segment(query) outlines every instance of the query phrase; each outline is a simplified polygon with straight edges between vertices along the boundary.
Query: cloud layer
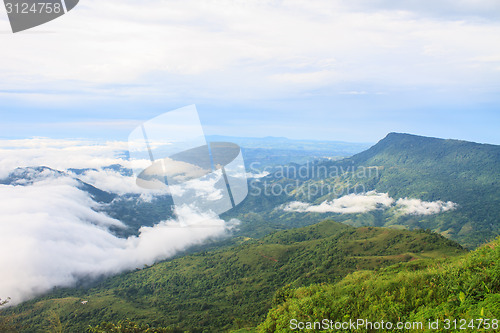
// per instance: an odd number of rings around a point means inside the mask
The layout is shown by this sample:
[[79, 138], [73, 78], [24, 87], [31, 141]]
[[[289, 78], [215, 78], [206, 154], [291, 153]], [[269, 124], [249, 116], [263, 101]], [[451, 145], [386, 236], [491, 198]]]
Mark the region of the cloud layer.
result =
[[[205, 128], [216, 134], [255, 136], [270, 135], [371, 142], [394, 130], [443, 137], [457, 138], [498, 144], [500, 138], [494, 124], [498, 122], [500, 54], [500, 43], [492, 43], [500, 36], [499, 2], [495, 0], [373, 1], [317, 0], [313, 1], [151, 0], [145, 5], [136, 1], [110, 1], [86, 0], [68, 14], [43, 26], [12, 36], [8, 33], [0, 34], [5, 52], [0, 53], [0, 106], [2, 118], [0, 133], [10, 137], [38, 135], [67, 137], [71, 136], [124, 138], [134, 127], [132, 119], [147, 119], [167, 110], [193, 103], [203, 104]], [[8, 32], [8, 22], [3, 14], [4, 31]]]
[[88, 194], [75, 187], [76, 182], [71, 178], [45, 179], [30, 186], [12, 186], [0, 185], [0, 233], [2, 237], [0, 263], [2, 270], [2, 278], [0, 282], [0, 295], [4, 298], [8, 296], [16, 303], [47, 291], [56, 286], [70, 286], [81, 278], [111, 274], [138, 267], [169, 257], [191, 245], [199, 243], [207, 239], [224, 235], [229, 226], [215, 214], [202, 214], [189, 207], [183, 207], [178, 213], [178, 219], [161, 222], [153, 227], [141, 227], [139, 236], [126, 239], [116, 237], [109, 230], [109, 226], [124, 227], [122, 223], [94, 210], [98, 205], [89, 198]]
[[[152, 0], [145, 6], [133, 1], [103, 1], [90, 0], [80, 3], [71, 13], [36, 30], [56, 32], [52, 34], [25, 34], [3, 40], [5, 48], [12, 51], [1, 55], [0, 72], [5, 79], [0, 84], [0, 90], [12, 96], [21, 95], [25, 99], [66, 102], [65, 95], [87, 99], [89, 94], [120, 96], [155, 96], [167, 92], [169, 98], [198, 95], [203, 97], [248, 98], [297, 93], [342, 83], [336, 93], [353, 90], [345, 82], [354, 82], [368, 87], [383, 77], [386, 86], [431, 84], [436, 87], [443, 83], [473, 81], [497, 81], [499, 47], [490, 42], [498, 35], [499, 4], [496, 0], [431, 1], [364, 1], [292, 1], [281, 3], [270, 1], [168, 1]], [[31, 48], [37, 49], [37, 57], [32, 57]], [[8, 23], [3, 20], [4, 29], [8, 29]], [[492, 63], [486, 57], [496, 57]], [[37, 94], [25, 94], [28, 90]]]
[[99, 144], [95, 142], [82, 140], [63, 140], [44, 138], [31, 138], [33, 139], [11, 140], [0, 140], [0, 179], [5, 177], [14, 169], [20, 167], [31, 167], [45, 166], [62, 171], [71, 168], [81, 169], [86, 168], [99, 168], [115, 164], [129, 166], [129, 162], [123, 156], [128, 147], [127, 142], [112, 141]]
[[401, 198], [397, 200], [393, 199], [386, 193], [378, 193], [374, 190], [369, 192], [360, 194], [350, 194], [331, 201], [326, 201], [318, 205], [312, 205], [308, 203], [298, 202], [292, 202], [281, 207], [284, 211], [293, 212], [337, 213], [344, 214], [359, 213], [363, 213], [380, 209], [387, 209], [392, 207], [396, 207], [396, 212], [407, 215], [431, 215], [456, 209], [458, 205], [450, 201], [446, 202], [440, 201], [429, 202], [416, 199]]
[[396, 204], [401, 207], [401, 211], [406, 214], [411, 215], [431, 215], [456, 209], [458, 206], [457, 204], [450, 201], [444, 202], [440, 200], [432, 202], [423, 201], [418, 199], [401, 198], [397, 200]]
[[362, 213], [385, 207], [389, 207], [394, 203], [394, 199], [390, 198], [386, 193], [369, 192], [365, 194], [350, 194], [331, 201], [326, 201], [318, 205], [312, 205], [300, 202], [293, 202], [288, 204], [283, 207], [283, 210], [287, 211], [324, 213], [329, 212], [346, 214], [353, 213]]
[[[0, 245], [0, 266], [3, 272], [0, 281], [0, 299], [11, 297], [13, 305], [59, 286], [70, 286], [80, 279], [112, 274], [125, 270], [139, 268], [169, 257], [191, 245], [200, 243], [208, 239], [224, 236], [238, 221], [227, 223], [211, 212], [200, 212], [195, 207], [183, 206], [176, 209], [177, 218], [163, 221], [152, 227], [140, 227], [138, 236], [120, 238], [111, 233], [110, 228], [126, 228], [123, 223], [106, 215], [100, 210], [101, 206], [90, 197], [88, 193], [77, 187], [80, 183], [74, 178], [75, 174], [66, 174], [49, 170], [19, 169], [10, 175], [19, 176], [10, 184], [0, 186], [0, 234], [2, 238]], [[96, 145], [84, 142], [38, 139], [6, 142], [1, 143], [0, 155], [2, 175], [9, 174], [14, 166], [30, 166], [43, 165], [65, 169], [92, 167], [96, 169], [86, 171], [80, 176], [97, 187], [120, 194], [131, 193], [140, 193], [132, 177], [123, 176], [118, 172], [102, 168], [110, 163], [124, 166], [128, 162], [119, 157], [123, 145], [119, 143]], [[152, 194], [143, 189], [145, 197]]]

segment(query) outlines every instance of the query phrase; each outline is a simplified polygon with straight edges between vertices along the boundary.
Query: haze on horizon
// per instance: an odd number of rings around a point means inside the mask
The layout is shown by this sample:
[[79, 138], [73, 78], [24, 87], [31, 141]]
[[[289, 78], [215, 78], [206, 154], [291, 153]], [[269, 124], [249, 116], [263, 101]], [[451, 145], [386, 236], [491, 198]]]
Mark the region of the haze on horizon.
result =
[[123, 140], [138, 123], [170, 110], [196, 103], [207, 135], [213, 134], [251, 137], [280, 136], [298, 139], [337, 140], [356, 142], [376, 142], [390, 132], [402, 132], [431, 136], [500, 144], [500, 112], [500, 44], [494, 42], [500, 34], [500, 3], [494, 0], [426, 1], [318, 1], [166, 1], [154, 0], [144, 4], [133, 1], [105, 1], [90, 0], [82, 2], [68, 15], [26, 32], [10, 35], [5, 9], [0, 8], [0, 37], [4, 51], [0, 56], [0, 138], [23, 138], [39, 136], [55, 138], [97, 138], [105, 140]]

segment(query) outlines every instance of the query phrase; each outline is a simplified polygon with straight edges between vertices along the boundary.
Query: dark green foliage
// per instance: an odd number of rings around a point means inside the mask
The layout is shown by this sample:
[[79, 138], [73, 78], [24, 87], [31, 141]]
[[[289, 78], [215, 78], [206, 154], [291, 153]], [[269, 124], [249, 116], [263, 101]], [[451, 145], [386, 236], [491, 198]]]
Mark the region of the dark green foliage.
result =
[[[0, 332], [4, 333], [15, 332], [17, 332], [11, 322], [11, 318], [2, 316], [1, 318], [0, 316]], [[10, 299], [11, 298], [8, 298], [4, 300], [0, 299], [0, 307], [1, 307], [8, 303]]]
[[141, 200], [140, 195], [134, 194], [126, 194], [117, 198], [107, 205], [103, 206], [102, 210], [110, 216], [119, 220], [128, 226], [126, 229], [115, 228], [112, 231], [120, 237], [127, 237], [131, 235], [138, 235], [139, 229], [143, 226], [152, 226], [162, 221], [170, 219], [174, 216], [172, 208], [173, 202], [172, 197], [168, 195], [157, 196], [148, 201]]
[[260, 326], [260, 332], [290, 332], [290, 319], [296, 319], [300, 321], [320, 321], [325, 318], [335, 321], [343, 321], [365, 319], [370, 321], [411, 322], [424, 322], [439, 320], [442, 324], [445, 319], [464, 319], [469, 323], [471, 319], [477, 320], [481, 318], [500, 319], [500, 238], [469, 254], [444, 260], [430, 260], [401, 263], [374, 271], [358, 271], [347, 276], [341, 281], [334, 284], [319, 284], [287, 291], [287, 296], [284, 302], [279, 303], [268, 313], [267, 318]]
[[[360, 269], [372, 269], [417, 259], [459, 255], [465, 252], [460, 246], [436, 234], [423, 231], [415, 232], [368, 227], [356, 229], [336, 222], [325, 221], [312, 226], [278, 232], [261, 239], [239, 239], [237, 246], [189, 255], [130, 273], [126, 273], [104, 280], [91, 289], [71, 289], [61, 290], [37, 300], [27, 302], [6, 312], [16, 324], [24, 326], [23, 332], [37, 332], [51, 326], [48, 319], [51, 312], [56, 313], [62, 324], [70, 332], [80, 331], [90, 325], [97, 325], [103, 321], [115, 323], [126, 317], [139, 324], [147, 323], [152, 327], [173, 327], [192, 332], [217, 332], [254, 326], [263, 321], [268, 310], [272, 305], [285, 301], [289, 295], [287, 290], [316, 283], [334, 283], [350, 273]], [[81, 300], [89, 300], [86, 305], [81, 305]]]
[[390, 223], [418, 227], [428, 228], [446, 235], [468, 247], [475, 247], [499, 235], [500, 229], [497, 218], [500, 213], [500, 146], [483, 144], [454, 140], [447, 140], [403, 134], [392, 133], [368, 150], [343, 161], [344, 165], [352, 164], [356, 166], [379, 166], [379, 175], [367, 189], [386, 193], [395, 198], [411, 197], [429, 201], [453, 201], [460, 207], [455, 211], [433, 216], [406, 216], [393, 219]]
[[127, 319], [121, 321], [116, 324], [104, 322], [96, 326], [92, 327], [92, 326], [88, 328], [89, 333], [183, 333], [183, 331], [172, 328], [153, 328], [146, 324], [140, 324]]
[[[368, 150], [341, 161], [321, 161], [307, 165], [300, 170], [308, 172], [299, 174], [300, 166], [290, 165], [258, 181], [252, 180], [249, 198], [225, 216], [240, 218], [243, 222], [240, 235], [258, 237], [274, 229], [283, 229], [304, 226], [328, 218], [354, 226], [383, 226], [430, 229], [456, 241], [469, 248], [474, 248], [500, 235], [498, 219], [500, 212], [500, 146], [453, 140], [447, 140], [403, 134], [392, 133]], [[451, 201], [458, 204], [457, 210], [431, 215], [403, 215], [392, 209], [353, 214], [286, 212], [276, 208], [293, 200], [317, 204], [348, 194], [373, 190], [387, 194], [396, 199], [408, 197], [428, 201]], [[283, 188], [290, 183], [296, 190], [286, 195], [264, 195], [266, 188]], [[307, 189], [331, 186], [336, 190], [316, 193]]]

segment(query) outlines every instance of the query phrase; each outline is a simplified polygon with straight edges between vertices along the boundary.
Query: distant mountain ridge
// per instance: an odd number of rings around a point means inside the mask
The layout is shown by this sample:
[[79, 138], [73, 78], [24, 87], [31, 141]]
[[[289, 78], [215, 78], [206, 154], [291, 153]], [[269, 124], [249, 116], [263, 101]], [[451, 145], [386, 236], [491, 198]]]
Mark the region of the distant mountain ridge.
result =
[[302, 164], [316, 160], [335, 159], [343, 158], [360, 152], [370, 147], [371, 144], [337, 141], [311, 140], [297, 140], [280, 137], [272, 137], [258, 138], [210, 135], [206, 139], [211, 142], [218, 141], [227, 141], [235, 143], [241, 147], [246, 167], [252, 171], [272, 166], [276, 166], [294, 163]]
[[500, 165], [500, 146], [456, 140], [448, 140], [405, 134], [391, 133], [370, 149], [346, 159], [344, 163], [352, 163], [358, 166], [382, 166], [378, 180], [371, 188], [380, 192], [385, 192], [394, 197], [411, 197], [431, 201], [439, 200], [456, 202], [460, 208], [449, 214], [449, 219], [438, 221], [432, 226], [433, 230], [446, 233], [468, 246], [482, 244], [500, 234]]
[[[173, 211], [172, 209], [173, 201], [170, 195], [157, 195], [149, 201], [142, 200], [140, 194], [134, 193], [124, 194], [120, 195], [102, 190], [95, 186], [81, 180], [80, 178], [85, 172], [94, 170], [96, 169], [70, 169], [66, 172], [57, 170], [44, 166], [28, 167], [17, 168], [8, 174], [8, 176], [0, 180], [0, 185], [23, 186], [30, 186], [37, 182], [66, 177], [74, 181], [78, 189], [87, 193], [91, 199], [98, 203], [98, 210], [104, 212], [113, 218], [125, 223], [128, 228], [120, 228], [110, 227], [111, 231], [118, 236], [125, 237], [138, 234], [140, 228], [144, 226], [152, 226], [166, 219], [173, 217]], [[132, 176], [132, 170], [124, 168], [118, 165], [111, 165], [103, 168], [103, 170], [113, 170], [125, 176]]]
[[[277, 177], [275, 173], [263, 178], [260, 183], [251, 180], [250, 192], [264, 183], [283, 186], [299, 184], [299, 188], [289, 195], [257, 196], [251, 195], [241, 204], [223, 217], [243, 220], [237, 235], [253, 237], [260, 237], [274, 230], [308, 225], [329, 218], [356, 226], [368, 225], [431, 229], [453, 239], [470, 248], [476, 247], [500, 234], [499, 218], [500, 214], [500, 146], [456, 140], [449, 140], [398, 133], [389, 133], [386, 137], [365, 151], [340, 160], [320, 160], [306, 163], [306, 169], [312, 173], [308, 177], [288, 175]], [[456, 210], [430, 216], [412, 215], [401, 216], [386, 212], [376, 211], [364, 214], [342, 214], [288, 213], [278, 210], [280, 206], [293, 201], [299, 201], [317, 205], [328, 200], [336, 199], [334, 195], [314, 195], [307, 197], [301, 195], [307, 187], [324, 184], [346, 189], [345, 193], [351, 193], [354, 186], [361, 184], [365, 190], [386, 193], [394, 199], [405, 198], [434, 202], [439, 201], [456, 203]], [[79, 182], [79, 187], [90, 194], [97, 201], [108, 204], [104, 208], [110, 216], [121, 220], [131, 227], [122, 236], [133, 234], [143, 225], [151, 226], [172, 215], [172, 199], [166, 196], [149, 202], [140, 201], [137, 194], [118, 196], [99, 189], [78, 179], [86, 170], [71, 169], [70, 171]], [[15, 170], [0, 183], [29, 184], [36, 177], [61, 177], [64, 173], [44, 167], [32, 167]], [[271, 152], [279, 153], [267, 162], [271, 163], [281, 161], [289, 150], [255, 148], [253, 157], [257, 161]], [[313, 169], [324, 168], [345, 171], [336, 178], [320, 177]], [[375, 172], [361, 179], [355, 175], [358, 168], [375, 168]], [[132, 176], [131, 171], [118, 165], [103, 168], [118, 172], [126, 176]], [[290, 163], [291, 167], [297, 169], [304, 165]], [[289, 140], [284, 138], [274, 138], [277, 143]], [[213, 137], [208, 139], [231, 139], [231, 137]], [[315, 156], [305, 154], [305, 159]]]
[[0, 185], [7, 185], [24, 186], [31, 185], [36, 182], [44, 180], [65, 177], [69, 177], [74, 179], [77, 183], [77, 188], [88, 193], [95, 201], [103, 203], [109, 203], [117, 197], [114, 194], [104, 191], [77, 178], [72, 177], [65, 172], [57, 170], [44, 166], [40, 166], [36, 167], [31, 167], [17, 168], [11, 172], [9, 174], [6, 178], [0, 179]]
[[[296, 190], [290, 191], [289, 195], [275, 195], [250, 197], [232, 214], [236, 216], [249, 217], [256, 224], [273, 221], [283, 226], [292, 225], [296, 227], [306, 222], [330, 218], [357, 226], [365, 225], [380, 226], [399, 226], [407, 228], [428, 228], [460, 242], [467, 247], [474, 248], [492, 239], [500, 234], [500, 164], [500, 146], [463, 141], [431, 138], [408, 134], [391, 133], [367, 150], [347, 158], [336, 161], [319, 161], [302, 166], [293, 164], [255, 182], [251, 185], [263, 193], [265, 188], [293, 186]], [[366, 192], [371, 191], [386, 193], [395, 200], [408, 198], [432, 203], [439, 201], [456, 203], [456, 210], [429, 216], [412, 214], [401, 216], [390, 210], [384, 213], [379, 210], [362, 214], [341, 214], [289, 213], [273, 210], [286, 203], [296, 201], [317, 205], [350, 193], [359, 193], [360, 188]], [[342, 194], [328, 193], [312, 193], [307, 189], [320, 187], [327, 185], [338, 190]], [[248, 215], [255, 210], [261, 211], [260, 216]], [[321, 170], [337, 171], [327, 175]], [[372, 170], [360, 175], [360, 170]], [[297, 173], [301, 168], [307, 172]]]
[[[23, 326], [23, 332], [37, 332], [51, 330], [52, 324], [51, 316], [55, 315], [69, 332], [81, 332], [90, 325], [98, 325], [102, 320], [115, 321], [126, 318], [150, 323], [156, 326], [170, 326], [169, 332], [222, 332], [242, 326], [254, 326], [264, 320], [267, 311], [273, 303], [274, 292], [283, 286], [296, 287], [307, 286], [312, 283], [338, 282], [349, 273], [361, 269], [369, 270], [398, 263], [424, 259], [454, 257], [466, 252], [458, 244], [430, 232], [393, 230], [380, 228], [354, 228], [331, 221], [325, 221], [305, 228], [277, 232], [260, 239], [239, 238], [239, 245], [211, 251], [205, 251], [160, 263], [144, 269], [126, 273], [106, 279], [90, 289], [62, 289], [38, 299], [27, 302], [14, 309], [8, 309], [3, 313], [10, 317], [14, 326]], [[84, 307], [81, 303], [82, 299], [89, 302]]]
[[[387, 268], [388, 276], [394, 270], [404, 284], [407, 270], [416, 271], [410, 275], [417, 283], [411, 285], [412, 291], [419, 295], [419, 270], [424, 267], [439, 271], [439, 264], [434, 268], [432, 259], [464, 253], [462, 246], [441, 236], [453, 239], [470, 248], [474, 248], [499, 234], [500, 198], [500, 146], [479, 144], [464, 141], [429, 138], [407, 134], [391, 133], [367, 150], [339, 161], [323, 160], [305, 165], [306, 170], [322, 167], [344, 170], [336, 177], [319, 177], [315, 174], [296, 176], [276, 172], [255, 180], [257, 186], [298, 184], [299, 188], [288, 195], [255, 196], [249, 195], [243, 203], [224, 215], [225, 219], [236, 217], [242, 221], [232, 240], [210, 251], [201, 251], [103, 280], [92, 289], [62, 289], [1, 313], [27, 333], [53, 329], [58, 320], [70, 331], [80, 331], [89, 324], [95, 325], [104, 320], [115, 322], [127, 318], [157, 326], [170, 326], [169, 332], [181, 332], [189, 329], [194, 332], [214, 331], [252, 326], [263, 320], [268, 308], [275, 307], [270, 313], [280, 313], [282, 304], [301, 302], [300, 290], [314, 291], [322, 286], [314, 286], [309, 289], [294, 289], [314, 283], [329, 283], [324, 287], [327, 292], [347, 274], [357, 270], [377, 269], [401, 262], [408, 262]], [[407, 198], [432, 202], [439, 200], [456, 202], [457, 209], [433, 215], [400, 214], [393, 208], [346, 214], [284, 211], [282, 206], [294, 201], [317, 206], [326, 201], [337, 199], [332, 193], [307, 196], [301, 191], [311, 185], [330, 184], [349, 189], [361, 181], [366, 190], [386, 194], [395, 199]], [[172, 203], [168, 198], [139, 204], [136, 194], [132, 205], [127, 195], [121, 200], [113, 200], [107, 213], [136, 227], [150, 223], [166, 212]], [[482, 289], [478, 293], [460, 289], [461, 285], [446, 285], [441, 298], [449, 309], [457, 309], [474, 297], [486, 294]], [[55, 178], [63, 173], [41, 167], [15, 171], [9, 181], [29, 180], [31, 172], [54, 174]], [[458, 264], [452, 267], [453, 276], [445, 275], [460, 283], [474, 275], [471, 269], [464, 278]], [[361, 178], [356, 174], [363, 167], [376, 168], [376, 172]], [[471, 286], [499, 292], [490, 285], [499, 279], [485, 282], [486, 287], [475, 283]], [[405, 289], [398, 284], [394, 295], [405, 294]], [[493, 304], [489, 298], [485, 309], [490, 312]], [[476, 256], [478, 267], [485, 266], [481, 258]], [[482, 308], [474, 303], [474, 316]], [[367, 283], [379, 286], [378, 279]], [[125, 171], [116, 166], [110, 166], [112, 170]], [[145, 219], [133, 222], [139, 214]], [[368, 293], [356, 287], [355, 293]], [[497, 269], [488, 263], [488, 270]], [[361, 271], [361, 276], [373, 275]], [[384, 306], [392, 303], [381, 300]], [[278, 229], [292, 229], [274, 233]], [[274, 318], [267, 323], [274, 326]], [[85, 170], [74, 170], [77, 175]], [[412, 231], [397, 228], [420, 229]], [[324, 309], [316, 306], [307, 309]]]
[[349, 156], [368, 148], [373, 144], [369, 143], [364, 143], [340, 141], [316, 140], [303, 140], [291, 139], [284, 137], [272, 137], [270, 136], [262, 138], [250, 137], [240, 137], [213, 135], [208, 135], [206, 140], [211, 142], [218, 141], [229, 141], [237, 144], [244, 148], [277, 149], [306, 150], [317, 151], [321, 151], [330, 153], [341, 152]]

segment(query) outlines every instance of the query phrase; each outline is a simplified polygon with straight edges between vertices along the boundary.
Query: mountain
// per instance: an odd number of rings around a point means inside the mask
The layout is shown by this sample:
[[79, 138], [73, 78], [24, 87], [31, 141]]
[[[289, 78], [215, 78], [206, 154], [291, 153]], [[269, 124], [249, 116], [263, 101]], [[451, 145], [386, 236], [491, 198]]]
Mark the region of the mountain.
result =
[[[170, 195], [157, 195], [150, 198], [150, 200], [143, 200], [140, 194], [131, 193], [120, 195], [104, 191], [77, 178], [93, 169], [70, 169], [66, 172], [52, 169], [44, 166], [39, 167], [29, 167], [17, 168], [8, 174], [8, 176], [0, 180], [0, 185], [25, 186], [29, 186], [39, 182], [49, 182], [59, 179], [65, 178], [70, 180], [75, 183], [75, 187], [87, 193], [93, 201], [97, 204], [95, 209], [104, 212], [111, 217], [119, 220], [125, 224], [129, 228], [110, 228], [113, 233], [121, 237], [126, 237], [138, 234], [139, 230], [142, 226], [152, 226], [173, 216], [172, 207], [173, 201]], [[123, 176], [132, 176], [132, 171], [117, 165], [111, 165], [102, 169], [105, 170], [112, 170], [118, 172]]]
[[331, 221], [325, 221], [318, 224], [298, 229], [277, 232], [260, 239], [239, 239], [239, 245], [211, 251], [205, 251], [164, 262], [143, 269], [102, 280], [91, 288], [63, 289], [13, 308], [6, 309], [1, 315], [9, 317], [13, 325], [22, 328], [22, 332], [38, 332], [52, 329], [57, 322], [69, 332], [81, 332], [89, 325], [96, 325], [103, 321], [117, 321], [126, 318], [156, 326], [167, 326], [180, 332], [219, 332], [246, 326], [254, 326], [263, 321], [268, 310], [272, 306], [273, 296], [278, 289], [287, 285], [291, 288], [307, 286], [313, 283], [336, 283], [348, 274], [361, 269], [370, 270], [403, 262], [418, 261], [433, 258], [453, 257], [465, 252], [459, 245], [436, 234], [423, 231], [409, 231], [378, 228], [355, 228]]
[[207, 137], [207, 141], [211, 142], [222, 141], [226, 141], [236, 143], [242, 148], [242, 152], [247, 169], [253, 172], [266, 168], [294, 163], [302, 164], [317, 160], [340, 159], [360, 152], [370, 147], [372, 144], [362, 143], [355, 143], [339, 141], [299, 140], [294, 140], [282, 137], [268, 137], [262, 138], [236, 137], [212, 135]]
[[221, 141], [226, 141], [235, 143], [244, 148], [255, 149], [286, 149], [300, 151], [321, 151], [329, 154], [341, 156], [349, 156], [362, 151], [370, 147], [372, 145], [368, 143], [359, 143], [339, 141], [304, 140], [295, 140], [282, 137], [267, 137], [261, 138], [209, 135], [206, 140], [210, 142]]
[[[67, 173], [43, 166], [31, 167], [17, 168], [11, 172], [9, 174], [6, 178], [0, 180], [0, 185], [27, 186], [31, 185], [36, 182], [44, 181], [67, 177], [72, 178]], [[88, 193], [92, 198], [94, 200], [101, 203], [109, 203], [116, 198], [116, 195], [99, 189], [76, 178], [75, 179], [77, 188]]]
[[[256, 230], [295, 227], [329, 218], [356, 226], [367, 225], [406, 228], [428, 228], [460, 242], [464, 246], [474, 248], [500, 235], [500, 225], [498, 221], [500, 214], [500, 146], [453, 140], [430, 138], [407, 134], [391, 133], [370, 149], [340, 161], [320, 161], [304, 165], [290, 164], [265, 177], [251, 181], [251, 192], [247, 200], [227, 215], [252, 222], [241, 228], [250, 234]], [[371, 192], [389, 195], [394, 204], [364, 212], [344, 213], [329, 212], [319, 213], [318, 206], [346, 196]], [[307, 211], [287, 211], [279, 208], [291, 202], [305, 203], [315, 206]], [[398, 208], [398, 203], [420, 206], [405, 214]], [[252, 191], [256, 193], [271, 193], [267, 195], [252, 195]], [[278, 190], [289, 189], [287, 193]]]
[[[192, 248], [173, 259], [142, 269], [99, 280], [82, 280], [77, 288], [61, 289], [15, 307], [2, 310], [0, 317], [24, 332], [59, 331], [79, 332], [104, 320], [110, 322], [93, 330], [99, 332], [113, 331], [115, 324], [132, 326], [146, 324], [164, 328], [163, 332], [217, 332], [250, 327], [250, 331], [265, 320], [258, 329], [265, 332], [280, 329], [292, 309], [305, 318], [314, 313], [336, 316], [335, 309], [349, 308], [346, 315], [389, 318], [397, 313], [409, 320], [443, 319], [443, 313], [465, 318], [497, 316], [493, 309], [498, 309], [498, 241], [490, 243], [468, 256], [462, 256], [466, 251], [453, 240], [469, 248], [475, 248], [499, 235], [500, 195], [500, 147], [455, 140], [448, 140], [404, 134], [391, 133], [368, 150], [341, 160], [322, 159], [304, 164], [276, 165], [249, 180], [249, 195], [239, 206], [221, 216], [227, 220], [237, 217], [241, 222], [231, 239]], [[71, 170], [67, 173], [40, 167], [15, 170], [2, 184], [20, 185], [53, 177], [73, 177], [80, 189], [89, 193], [100, 209], [130, 226], [123, 237], [136, 233], [140, 225], [154, 225], [171, 213], [171, 199], [167, 196], [142, 200], [140, 194], [114, 195], [78, 180], [89, 170]], [[109, 170], [130, 176], [130, 171], [118, 166], [109, 166]], [[327, 186], [328, 192], [316, 191]]]
[[[334, 322], [349, 322], [349, 320], [363, 319], [373, 322], [382, 319], [396, 326], [398, 322], [417, 323], [423, 328], [429, 329], [429, 323], [433, 323], [434, 330], [467, 331], [498, 330], [500, 313], [500, 238], [471, 253], [446, 260], [427, 260], [402, 263], [375, 271], [360, 271], [350, 274], [340, 281], [333, 284], [313, 285], [297, 289], [285, 288], [280, 291], [281, 296], [269, 312], [266, 319], [260, 326], [259, 333], [289, 332], [291, 318], [299, 322], [315, 322], [327, 318]], [[417, 325], [408, 331], [423, 331]], [[393, 332], [387, 326], [379, 332]], [[355, 331], [365, 331], [364, 323]]]

